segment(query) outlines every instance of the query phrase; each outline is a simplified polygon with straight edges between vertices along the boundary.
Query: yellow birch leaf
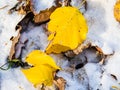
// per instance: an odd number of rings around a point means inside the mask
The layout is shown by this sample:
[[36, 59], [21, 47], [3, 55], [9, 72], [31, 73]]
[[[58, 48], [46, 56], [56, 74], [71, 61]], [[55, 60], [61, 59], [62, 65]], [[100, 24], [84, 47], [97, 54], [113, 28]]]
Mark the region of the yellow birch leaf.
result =
[[115, 5], [114, 8], [114, 16], [116, 20], [120, 22], [120, 0], [118, 0]]
[[35, 86], [39, 84], [43, 84], [48, 86], [52, 85], [53, 81], [53, 79], [54, 75], [53, 75], [56, 70], [60, 69], [56, 64], [53, 59], [53, 58], [47, 55], [39, 50], [35, 50], [33, 51], [29, 54], [28, 55], [26, 59], [26, 63], [27, 62], [31, 65], [32, 65], [34, 66], [28, 69], [22, 69], [22, 71], [28, 80], [35, 85]]
[[86, 38], [86, 35], [88, 31], [88, 29], [85, 18], [84, 17], [78, 9], [74, 7], [59, 7], [61, 8], [57, 8], [51, 15], [50, 18], [50, 22], [48, 24], [48, 30], [51, 34], [50, 36], [49, 34], [48, 40], [52, 40], [51, 41], [47, 48], [46, 49], [46, 53], [48, 53], [48, 54], [53, 52], [54, 53], [59, 53], [64, 52], [68, 50], [73, 50], [78, 47], [78, 45], [82, 43]]

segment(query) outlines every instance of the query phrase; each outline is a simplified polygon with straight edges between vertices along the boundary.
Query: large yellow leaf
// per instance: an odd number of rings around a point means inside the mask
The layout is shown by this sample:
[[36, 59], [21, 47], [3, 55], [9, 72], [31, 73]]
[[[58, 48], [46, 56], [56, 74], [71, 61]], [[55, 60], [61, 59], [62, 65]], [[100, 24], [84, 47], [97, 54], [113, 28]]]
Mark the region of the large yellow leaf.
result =
[[48, 40], [52, 40], [51, 41], [47, 48], [46, 47], [46, 52], [49, 53], [59, 53], [64, 52], [68, 50], [72, 50], [78, 47], [78, 45], [82, 43], [86, 38], [86, 35], [88, 31], [88, 29], [85, 18], [84, 17], [77, 8], [73, 7], [59, 7], [61, 8], [57, 8], [51, 15], [50, 18], [50, 22], [48, 24], [48, 30], [51, 34], [49, 35]]
[[33, 65], [33, 67], [28, 69], [22, 69], [22, 71], [25, 75], [27, 79], [35, 85], [42, 84], [47, 85], [49, 85], [47, 86], [52, 85], [53, 81], [53, 77], [54, 77], [53, 75], [56, 70], [60, 69], [55, 63], [52, 57], [49, 56], [39, 50], [35, 50], [33, 51], [27, 56], [26, 61], [27, 62], [32, 65]]

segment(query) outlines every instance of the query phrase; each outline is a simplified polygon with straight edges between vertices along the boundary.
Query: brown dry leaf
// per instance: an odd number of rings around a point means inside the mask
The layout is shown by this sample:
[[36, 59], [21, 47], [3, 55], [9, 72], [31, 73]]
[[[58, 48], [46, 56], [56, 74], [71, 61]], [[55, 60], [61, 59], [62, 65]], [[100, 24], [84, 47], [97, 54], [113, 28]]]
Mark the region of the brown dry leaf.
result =
[[41, 11], [40, 13], [34, 16], [34, 22], [37, 23], [42, 23], [48, 21], [50, 18], [51, 13], [58, 7], [52, 6], [51, 8]]
[[[31, 12], [30, 5], [31, 5], [30, 2], [31, 4], [30, 0], [26, 0], [25, 4], [23, 4], [19, 7], [18, 13], [21, 14], [26, 14], [30, 12]], [[20, 2], [22, 3], [22, 1]]]
[[86, 41], [80, 45], [75, 49], [74, 50], [70, 50], [64, 53], [67, 57], [73, 57], [77, 55], [87, 48], [91, 46], [91, 42], [87, 41]]
[[13, 37], [9, 40], [12, 40], [12, 44], [9, 56], [9, 60], [12, 60], [13, 56], [15, 53], [15, 46], [18, 41], [20, 37], [20, 32], [22, 29], [22, 27], [18, 25], [17, 27], [18, 27], [17, 31], [18, 29], [18, 35], [15, 37]]
[[65, 79], [62, 78], [62, 77], [58, 77], [56, 78], [58, 79], [54, 80], [54, 84], [58, 87], [59, 90], [65, 90], [65, 87], [66, 83]]
[[25, 0], [27, 1], [21, 0], [19, 0], [17, 4], [16, 2], [16, 5], [9, 10], [8, 13], [10, 14], [16, 11], [18, 11], [19, 14], [26, 14], [30, 12], [31, 12], [30, 7], [31, 3], [30, 5], [30, 0]]
[[103, 53], [102, 49], [100, 47], [96, 46], [94, 47], [98, 50], [96, 51], [99, 51], [99, 53]]
[[110, 74], [112, 78], [116, 80], [117, 81], [118, 80], [116, 76], [114, 74]]
[[[24, 44], [27, 40], [23, 42], [20, 42], [19, 39], [22, 33], [26, 30], [27, 30], [27, 28], [30, 21], [33, 20], [33, 14], [32, 13], [29, 13], [18, 23], [18, 25], [16, 26], [17, 28], [16, 30], [19, 30], [18, 33], [17, 37], [14, 38], [14, 37], [12, 37], [10, 39], [12, 41], [12, 46], [10, 51], [9, 59], [20, 58], [21, 51], [19, 52], [19, 48], [17, 48], [17, 44], [19, 43], [19, 44]], [[18, 51], [19, 52], [19, 56], [16, 56], [16, 52]], [[20, 27], [20, 28], [19, 28]], [[20, 29], [20, 30], [19, 29]]]
[[64, 0], [64, 2], [63, 2], [65, 6], [70, 6], [71, 0]]
[[26, 14], [26, 12], [21, 6], [20, 9], [18, 12], [20, 14]]
[[117, 1], [114, 7], [114, 16], [116, 20], [120, 22], [120, 0], [117, 0]]
[[89, 42], [85, 43], [84, 43], [80, 45], [75, 49], [73, 51], [76, 55], [80, 53], [85, 49], [91, 46], [91, 43]]
[[85, 42], [72, 51], [68, 51], [64, 53], [67, 57], [71, 57], [70, 58], [75, 56], [81, 53], [86, 49], [88, 48], [92, 48], [96, 49], [96, 55], [98, 55], [102, 56], [101, 61], [100, 59], [99, 64], [101, 64], [101, 65], [105, 63], [106, 58], [108, 58], [114, 54], [114, 52], [110, 54], [104, 54], [104, 53], [100, 47], [98, 46], [91, 45], [93, 44], [89, 41], [85, 41]]
[[[40, 13], [40, 11], [42, 11], [42, 10], [45, 11], [45, 9], [47, 10], [47, 9], [50, 9], [50, 7], [53, 7], [54, 6], [54, 7], [59, 7], [63, 5], [60, 3], [61, 2], [61, 0], [53, 0], [53, 1], [49, 2], [49, 4], [52, 4], [50, 6], [48, 5], [48, 6], [44, 5], [43, 5], [45, 8], [40, 8], [41, 5], [44, 2], [40, 0], [29, 0], [30, 3], [30, 8], [32, 13], [33, 12], [34, 15], [36, 15]], [[49, 0], [48, 0], [49, 1]], [[49, 7], [48, 7], [49, 6]]]
[[48, 21], [50, 18], [51, 13], [58, 7], [62, 6], [62, 5], [59, 0], [55, 0], [55, 6], [53, 6], [50, 8], [48, 8], [39, 12], [38, 14], [36, 11], [35, 1], [36, 2], [35, 0], [29, 0], [29, 3], [30, 7], [29, 5], [31, 12], [35, 15], [34, 18], [34, 22], [37, 23], [42, 23]]
[[91, 41], [87, 41], [87, 39], [83, 44], [79, 45], [76, 49], [73, 50], [73, 53], [77, 55], [83, 51], [85, 49], [91, 47], [95, 47], [95, 48], [99, 53], [104, 54], [102, 50], [99, 46], [96, 46], [92, 45]]

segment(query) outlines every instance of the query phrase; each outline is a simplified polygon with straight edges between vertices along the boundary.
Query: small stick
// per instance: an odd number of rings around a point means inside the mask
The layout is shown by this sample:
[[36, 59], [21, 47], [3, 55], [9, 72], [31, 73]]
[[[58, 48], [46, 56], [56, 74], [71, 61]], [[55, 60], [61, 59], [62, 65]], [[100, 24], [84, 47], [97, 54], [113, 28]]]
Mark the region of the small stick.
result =
[[9, 6], [10, 5], [6, 5], [2, 7], [1, 6], [0, 10], [5, 8]]
[[78, 9], [82, 7], [82, 6], [86, 1], [87, 0], [83, 0], [82, 3], [81, 2], [78, 8]]

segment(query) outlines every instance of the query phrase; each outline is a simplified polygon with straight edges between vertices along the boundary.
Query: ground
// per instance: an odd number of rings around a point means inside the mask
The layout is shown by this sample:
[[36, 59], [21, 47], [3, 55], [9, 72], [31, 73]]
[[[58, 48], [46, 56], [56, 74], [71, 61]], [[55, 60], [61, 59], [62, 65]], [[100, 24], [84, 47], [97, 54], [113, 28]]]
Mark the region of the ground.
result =
[[[120, 59], [119, 61], [120, 55], [120, 43], [119, 45], [120, 37], [120, 29], [119, 31], [120, 26], [119, 22], [116, 21], [114, 17], [113, 10], [116, 0], [87, 0], [87, 10], [84, 10], [84, 8], [80, 9], [83, 13], [87, 21], [88, 26], [88, 30], [87, 39], [85, 43], [90, 41], [93, 46], [98, 46], [102, 50], [105, 55], [110, 55], [105, 59], [105, 63], [104, 64], [99, 62], [99, 59], [101, 59], [101, 57], [97, 56], [94, 50], [95, 49], [87, 49], [85, 50], [80, 54], [71, 59], [66, 58], [66, 57], [61, 54], [51, 54], [51, 55], [55, 60], [58, 66], [59, 66], [63, 69], [57, 73], [57, 76], [62, 77], [66, 80], [66, 83], [65, 90], [116, 90], [120, 90], [120, 69], [119, 71], [120, 65]], [[16, 0], [2, 0], [4, 1], [0, 1], [0, 53], [0, 65], [3, 65], [6, 61], [6, 60], [9, 55], [10, 50], [12, 43], [13, 42], [9, 39], [13, 36], [17, 36], [18, 32], [18, 31], [15, 30], [16, 25], [23, 19], [25, 15], [17, 14], [19, 13], [15, 12], [12, 14], [8, 14], [8, 10], [14, 6], [17, 2]], [[39, 49], [43, 51], [44, 51], [48, 44], [46, 32], [41, 24], [39, 27], [34, 25], [30, 22], [25, 32], [22, 33], [20, 40], [23, 42], [27, 39], [28, 40], [27, 44], [23, 45], [24, 49], [22, 51], [22, 56], [21, 54], [22, 60], [23, 60], [29, 52], [35, 49]], [[32, 84], [28, 81], [20, 70], [20, 68], [13, 68], [15, 69], [10, 69], [6, 71], [4, 71], [0, 70], [0, 90], [36, 90]], [[46, 8], [48, 8], [52, 6], [53, 5], [52, 0], [45, 2], [44, 0], [40, 0], [42, 1], [38, 3], [42, 3], [40, 7], [38, 6], [36, 11]], [[77, 7], [79, 6], [78, 2], [82, 2], [79, 0], [72, 0], [72, 5]], [[73, 66], [80, 64], [83, 63], [83, 67], [77, 69]], [[19, 45], [18, 44], [19, 49], [21, 46]], [[87, 56], [87, 62], [85, 61]], [[113, 87], [113, 86], [117, 88], [115, 89]], [[1, 8], [5, 6], [5, 8]]]

